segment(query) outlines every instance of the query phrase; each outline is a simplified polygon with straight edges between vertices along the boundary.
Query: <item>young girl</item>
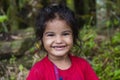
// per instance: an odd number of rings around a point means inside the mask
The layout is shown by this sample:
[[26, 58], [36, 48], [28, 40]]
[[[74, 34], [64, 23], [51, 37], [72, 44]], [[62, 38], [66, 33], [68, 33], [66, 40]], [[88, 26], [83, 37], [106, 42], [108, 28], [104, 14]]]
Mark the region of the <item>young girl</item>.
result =
[[36, 25], [36, 35], [38, 39], [42, 42], [43, 49], [47, 52], [47, 56], [40, 61], [35, 64], [30, 71], [29, 76], [28, 74], [27, 80], [98, 80], [98, 78], [88, 62], [82, 58], [71, 55], [71, 51], [70, 51], [74, 43], [75, 45], [78, 38], [78, 28], [77, 21], [76, 21], [74, 13], [68, 8], [66, 6], [54, 4], [43, 8], [44, 9], [41, 9], [39, 14], [38, 15]]

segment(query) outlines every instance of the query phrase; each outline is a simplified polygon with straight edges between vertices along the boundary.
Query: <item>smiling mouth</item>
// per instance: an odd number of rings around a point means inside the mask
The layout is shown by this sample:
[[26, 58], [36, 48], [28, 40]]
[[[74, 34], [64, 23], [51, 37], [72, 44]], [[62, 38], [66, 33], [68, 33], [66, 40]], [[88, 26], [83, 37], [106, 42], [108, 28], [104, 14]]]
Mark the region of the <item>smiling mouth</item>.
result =
[[56, 50], [62, 50], [67, 46], [54, 46], [52, 47]]

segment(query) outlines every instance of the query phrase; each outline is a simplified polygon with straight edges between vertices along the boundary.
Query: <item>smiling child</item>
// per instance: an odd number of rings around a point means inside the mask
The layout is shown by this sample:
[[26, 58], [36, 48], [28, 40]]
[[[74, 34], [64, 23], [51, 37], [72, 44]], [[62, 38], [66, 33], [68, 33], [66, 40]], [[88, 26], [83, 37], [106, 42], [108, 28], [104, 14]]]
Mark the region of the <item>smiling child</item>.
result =
[[42, 60], [37, 62], [31, 69], [29, 74], [26, 80], [99, 80], [97, 76], [92, 68], [88, 62], [84, 59], [83, 58], [71, 55], [71, 49], [76, 42], [78, 38], [78, 34], [79, 28], [77, 24], [78, 24], [74, 14], [69, 8], [63, 5], [57, 4], [52, 4], [48, 6], [41, 9], [36, 21], [36, 33], [37, 39], [42, 42], [42, 46], [46, 52], [48, 54]]

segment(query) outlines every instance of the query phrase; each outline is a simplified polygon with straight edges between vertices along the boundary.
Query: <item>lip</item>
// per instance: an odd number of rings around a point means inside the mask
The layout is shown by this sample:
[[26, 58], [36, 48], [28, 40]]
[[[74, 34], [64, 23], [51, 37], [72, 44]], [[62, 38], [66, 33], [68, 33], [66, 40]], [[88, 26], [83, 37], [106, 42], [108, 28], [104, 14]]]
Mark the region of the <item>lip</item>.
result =
[[66, 48], [66, 46], [55, 46], [51, 47], [58, 51], [62, 50]]

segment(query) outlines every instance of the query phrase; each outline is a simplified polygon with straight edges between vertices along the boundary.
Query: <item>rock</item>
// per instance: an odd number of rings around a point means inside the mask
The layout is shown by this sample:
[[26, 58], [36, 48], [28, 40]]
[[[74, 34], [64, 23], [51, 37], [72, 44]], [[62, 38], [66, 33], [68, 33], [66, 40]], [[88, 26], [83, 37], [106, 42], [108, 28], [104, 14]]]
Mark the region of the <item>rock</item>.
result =
[[16, 36], [11, 35], [14, 39], [15, 40], [5, 41], [7, 40], [1, 41], [0, 42], [0, 59], [9, 57], [10, 55], [14, 55], [19, 56], [24, 55], [25, 51], [26, 51], [33, 46], [35, 41], [34, 37], [34, 33], [33, 29], [26, 29], [28, 30], [23, 30], [16, 32], [18, 33], [14, 35]]

